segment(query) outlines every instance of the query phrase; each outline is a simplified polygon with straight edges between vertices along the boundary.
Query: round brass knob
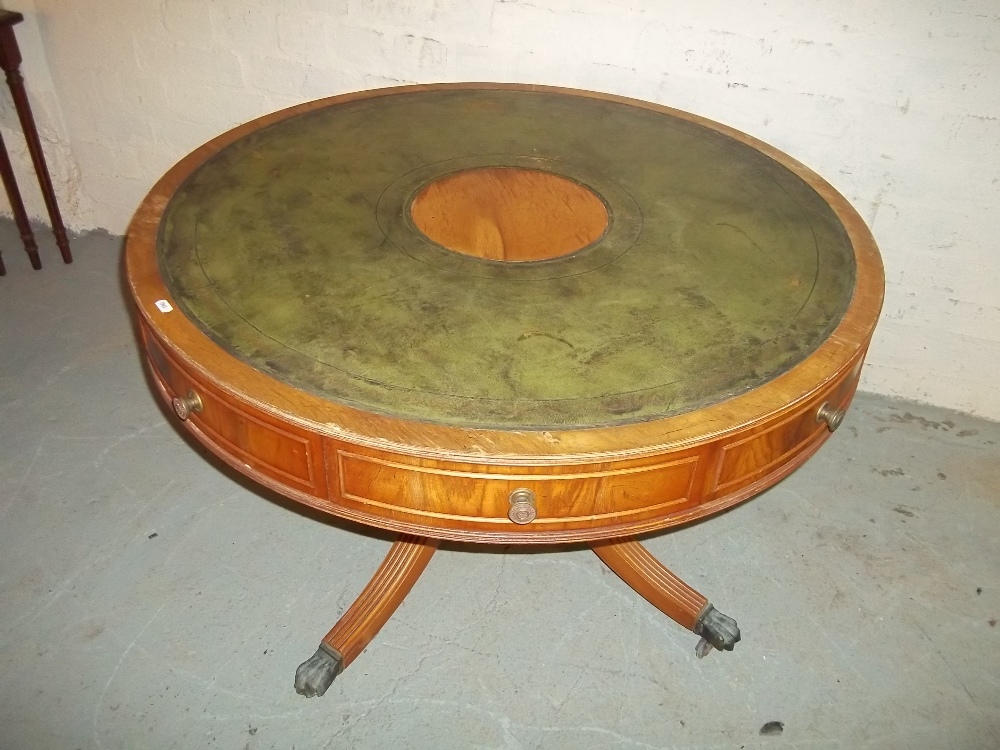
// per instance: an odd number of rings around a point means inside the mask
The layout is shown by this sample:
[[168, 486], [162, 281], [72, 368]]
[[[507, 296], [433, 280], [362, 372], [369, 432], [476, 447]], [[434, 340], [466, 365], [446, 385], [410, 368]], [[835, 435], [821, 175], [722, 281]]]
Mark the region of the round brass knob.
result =
[[511, 521], [517, 524], [522, 525], [530, 523], [536, 518], [537, 514], [535, 503], [535, 496], [533, 491], [524, 488], [520, 488], [511, 492], [509, 496], [509, 506], [508, 516]]
[[186, 397], [175, 397], [172, 401], [172, 406], [176, 414], [182, 421], [186, 421], [192, 413], [202, 411], [203, 405], [201, 400], [197, 393], [190, 389]]
[[836, 409], [830, 406], [829, 402], [824, 402], [820, 407], [815, 418], [819, 422], [825, 422], [830, 432], [834, 432], [839, 427], [847, 411], [843, 409]]

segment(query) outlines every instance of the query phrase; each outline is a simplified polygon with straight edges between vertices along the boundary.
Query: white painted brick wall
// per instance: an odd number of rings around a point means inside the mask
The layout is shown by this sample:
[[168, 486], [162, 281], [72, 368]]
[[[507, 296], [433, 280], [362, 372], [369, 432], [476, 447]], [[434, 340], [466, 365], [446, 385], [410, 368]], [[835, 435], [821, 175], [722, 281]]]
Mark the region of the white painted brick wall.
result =
[[[862, 387], [1000, 418], [1000, 251], [1000, 6], [993, 0], [928, 0], [917, 4], [876, 0], [753, 0], [747, 3], [601, 0], [6, 0], [29, 18], [16, 30], [26, 57], [24, 70], [67, 221], [76, 230], [99, 226], [122, 233], [138, 202], [160, 174], [187, 151], [239, 122], [311, 98], [402, 82], [485, 80], [536, 82], [601, 90], [658, 101], [725, 122], [784, 149], [824, 175], [858, 207], [880, 242], [887, 269], [887, 301]], [[11, 149], [32, 215], [44, 216], [7, 92], [0, 96], [0, 128]]]

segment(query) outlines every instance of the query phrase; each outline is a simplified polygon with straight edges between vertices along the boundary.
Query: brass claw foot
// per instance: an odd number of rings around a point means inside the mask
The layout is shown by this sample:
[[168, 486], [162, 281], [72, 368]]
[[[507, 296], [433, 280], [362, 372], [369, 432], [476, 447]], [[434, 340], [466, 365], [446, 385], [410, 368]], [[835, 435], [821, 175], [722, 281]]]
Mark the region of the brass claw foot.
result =
[[344, 665], [342, 656], [334, 649], [330, 647], [325, 643], [321, 643], [314, 655], [300, 665], [296, 670], [294, 686], [297, 693], [306, 697], [315, 697], [324, 695], [336, 677], [343, 669]]
[[735, 645], [741, 638], [740, 631], [735, 620], [723, 614], [714, 608], [711, 604], [707, 604], [695, 624], [693, 632], [702, 637], [696, 648], [696, 655], [701, 659], [713, 649], [719, 650], [732, 651]]

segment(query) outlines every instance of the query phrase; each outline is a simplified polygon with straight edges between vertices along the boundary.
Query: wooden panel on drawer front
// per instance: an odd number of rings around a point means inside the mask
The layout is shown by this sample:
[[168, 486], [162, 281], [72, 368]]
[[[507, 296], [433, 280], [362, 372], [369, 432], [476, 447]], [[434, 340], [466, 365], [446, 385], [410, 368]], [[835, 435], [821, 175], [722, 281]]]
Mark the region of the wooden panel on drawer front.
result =
[[372, 514], [405, 516], [416, 522], [437, 526], [503, 526], [517, 528], [507, 518], [510, 491], [522, 486], [535, 492], [538, 517], [524, 531], [566, 526], [585, 527], [632, 521], [671, 513], [696, 505], [698, 498], [694, 496], [699, 459], [697, 455], [671, 456], [670, 460], [648, 459], [613, 465], [564, 466], [556, 470], [544, 467], [524, 467], [515, 471], [487, 466], [424, 461], [359, 449], [331, 442], [328, 448], [331, 468], [336, 467], [336, 481], [331, 470], [331, 496], [343, 504]]
[[828, 436], [828, 429], [825, 423], [816, 420], [818, 408], [826, 401], [836, 408], [845, 408], [856, 386], [859, 368], [855, 367], [853, 372], [836, 387], [804, 407], [763, 430], [742, 439], [723, 446], [717, 472], [715, 494], [721, 496], [733, 492], [771, 473], [790, 461], [799, 453], [808, 448], [816, 441]]
[[247, 467], [285, 486], [319, 497], [326, 498], [326, 486], [321, 439], [286, 423], [277, 421], [260, 412], [249, 413], [250, 408], [188, 372], [158, 344], [153, 337], [144, 332], [146, 347], [153, 370], [168, 393], [184, 396], [192, 388], [202, 399], [203, 410], [188, 419], [236, 468], [243, 470]]

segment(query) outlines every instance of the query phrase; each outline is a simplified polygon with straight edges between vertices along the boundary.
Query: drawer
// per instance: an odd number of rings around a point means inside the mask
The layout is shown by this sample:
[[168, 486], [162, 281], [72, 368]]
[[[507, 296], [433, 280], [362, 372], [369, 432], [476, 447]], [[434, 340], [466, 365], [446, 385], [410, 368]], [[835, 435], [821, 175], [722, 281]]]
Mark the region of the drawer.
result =
[[693, 506], [699, 457], [692, 455], [608, 465], [565, 466], [555, 470], [544, 467], [505, 468], [415, 459], [353, 447], [331, 441], [329, 452], [331, 495], [334, 501], [367, 513], [396, 516], [438, 526], [454, 523], [516, 527], [508, 517], [510, 494], [517, 489], [528, 489], [534, 494], [537, 517], [524, 528], [541, 529], [569, 524], [601, 526], [664, 515]]
[[258, 473], [286, 487], [315, 496], [326, 498], [326, 485], [321, 442], [320, 438], [270, 416], [211, 385], [185, 367], [167, 352], [148, 332], [144, 331], [146, 349], [152, 370], [168, 402], [175, 397], [186, 397], [192, 390], [201, 401], [201, 410], [192, 412], [186, 422], [187, 426], [201, 433], [204, 442], [227, 462], [245, 473]]
[[806, 406], [789, 414], [743, 438], [722, 446], [716, 476], [714, 496], [722, 496], [733, 492], [762, 478], [795, 460], [796, 456], [820, 443], [831, 434], [827, 424], [816, 417], [823, 403], [834, 409], [846, 409], [855, 390], [860, 372], [860, 359], [849, 375], [818, 398], [810, 400]]

